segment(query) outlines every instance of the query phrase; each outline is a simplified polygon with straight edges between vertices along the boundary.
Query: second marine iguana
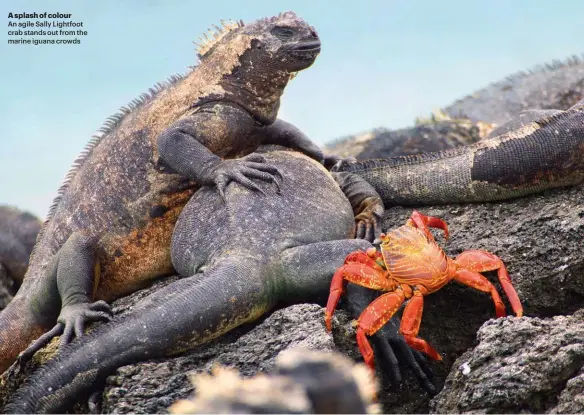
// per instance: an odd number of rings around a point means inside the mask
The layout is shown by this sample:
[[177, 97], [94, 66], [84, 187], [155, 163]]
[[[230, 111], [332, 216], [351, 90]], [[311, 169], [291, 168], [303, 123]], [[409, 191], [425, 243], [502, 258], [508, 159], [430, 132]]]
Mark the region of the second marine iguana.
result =
[[476, 143], [439, 152], [349, 163], [345, 161], [338, 162], [332, 170], [351, 172], [361, 176], [374, 187], [381, 196], [386, 206], [403, 205], [426, 205], [448, 203], [484, 202], [515, 198], [554, 188], [584, 183], [584, 98], [567, 110], [525, 110], [513, 119], [491, 132], [489, 136]]
[[13, 206], [0, 206], [0, 273], [4, 273], [18, 285], [22, 282], [29, 262], [29, 258], [38, 236], [42, 223], [37, 217], [28, 212], [24, 212], [14, 207]]
[[[349, 173], [330, 173], [319, 163], [297, 152], [289, 151], [269, 151], [263, 155], [267, 162], [277, 167], [286, 177], [277, 195], [273, 184], [255, 180], [267, 195], [264, 196], [236, 184], [228, 185], [223, 199], [215, 187], [204, 187], [198, 190], [184, 208], [176, 224], [172, 239], [172, 261], [176, 269], [184, 278], [171, 283], [140, 301], [131, 312], [97, 328], [62, 348], [58, 355], [40, 368], [12, 398], [5, 412], [62, 412], [82, 395], [88, 393], [116, 368], [134, 362], [180, 353], [219, 336], [236, 327], [255, 320], [281, 303], [313, 302], [320, 297], [323, 305], [329, 290], [331, 277], [349, 252], [373, 246], [365, 239], [352, 239], [356, 230], [370, 239], [379, 231], [379, 220], [383, 212], [383, 204], [373, 188], [362, 179]], [[355, 312], [355, 317], [368, 303]]]
[[27, 212], [22, 211], [14, 207], [4, 205], [0, 207], [0, 311], [6, 307], [13, 297], [22, 281], [28, 266], [30, 254], [32, 251], [39, 231], [41, 227], [42, 223], [37, 217]]
[[[323, 160], [323, 152], [295, 127], [276, 118], [282, 93], [292, 74], [311, 66], [320, 51], [320, 41], [315, 30], [291, 11], [274, 17], [261, 19], [250, 24], [228, 24], [198, 48], [200, 63], [184, 76], [173, 76], [167, 83], [160, 83], [108, 120], [97, 137], [91, 140], [68, 174], [40, 232], [23, 284], [14, 299], [0, 315], [0, 372], [4, 371], [33, 340], [43, 335], [29, 353], [35, 350], [55, 335], [61, 334], [63, 344], [82, 334], [86, 322], [109, 318], [109, 301], [139, 289], [156, 277], [171, 273], [170, 241], [175, 222], [182, 208], [199, 185], [218, 186], [220, 193], [231, 180], [255, 190], [257, 186], [249, 179], [278, 180], [279, 172], [257, 155], [242, 161], [237, 158], [253, 152], [260, 144], [273, 143], [297, 149], [318, 160]], [[87, 275], [95, 276], [92, 283]]]

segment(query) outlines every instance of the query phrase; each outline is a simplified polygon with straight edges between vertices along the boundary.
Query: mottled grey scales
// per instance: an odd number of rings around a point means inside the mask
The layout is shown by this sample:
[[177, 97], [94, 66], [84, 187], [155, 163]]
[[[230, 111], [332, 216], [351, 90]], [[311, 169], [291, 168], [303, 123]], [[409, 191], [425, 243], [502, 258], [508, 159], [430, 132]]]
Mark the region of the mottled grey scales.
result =
[[528, 195], [547, 189], [578, 184], [584, 180], [584, 100], [565, 111], [530, 111], [522, 121], [513, 120], [497, 130], [501, 135], [488, 137], [473, 144], [439, 152], [375, 160], [368, 160], [355, 163], [342, 163], [335, 170], [355, 173], [374, 186], [387, 206], [400, 205], [412, 205], [491, 201], [507, 199]]

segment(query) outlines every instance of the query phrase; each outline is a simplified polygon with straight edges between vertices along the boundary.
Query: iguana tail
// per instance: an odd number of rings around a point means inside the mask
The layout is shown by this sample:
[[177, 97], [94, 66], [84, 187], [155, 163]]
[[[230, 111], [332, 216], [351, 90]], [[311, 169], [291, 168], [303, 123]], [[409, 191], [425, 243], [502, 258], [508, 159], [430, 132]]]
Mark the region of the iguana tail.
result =
[[62, 413], [82, 396], [87, 395], [95, 385], [100, 383], [118, 367], [149, 359], [176, 354], [208, 341], [244, 323], [254, 320], [267, 311], [271, 304], [257, 268], [243, 261], [239, 262], [231, 257], [201, 274], [179, 280], [155, 292], [138, 303], [131, 313], [101, 326], [64, 348], [57, 357], [47, 363], [29, 378], [28, 382], [15, 394], [5, 409], [5, 413]]
[[386, 206], [474, 202], [501, 200], [532, 194], [547, 189], [577, 184], [584, 182], [584, 100], [567, 111], [559, 111], [553, 115], [536, 118], [537, 111], [529, 111], [530, 122], [524, 122], [521, 127], [509, 130], [499, 136], [482, 140], [474, 144], [440, 152], [378, 160], [370, 160], [342, 166], [340, 170], [353, 172], [363, 177], [379, 192]]

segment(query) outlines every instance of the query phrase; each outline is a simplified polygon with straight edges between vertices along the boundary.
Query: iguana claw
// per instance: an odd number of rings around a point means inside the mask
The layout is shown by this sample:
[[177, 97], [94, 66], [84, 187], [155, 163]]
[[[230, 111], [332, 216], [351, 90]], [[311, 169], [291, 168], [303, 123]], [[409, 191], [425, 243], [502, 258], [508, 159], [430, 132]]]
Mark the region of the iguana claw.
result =
[[44, 347], [56, 336], [61, 336], [59, 348], [71, 342], [74, 336], [78, 338], [82, 336], [87, 323], [98, 321], [109, 321], [113, 314], [108, 304], [102, 300], [91, 303], [80, 303], [64, 306], [55, 326], [50, 330], [41, 336], [19, 355], [18, 359], [21, 369], [26, 363], [36, 352]]
[[381, 234], [381, 225], [384, 213], [384, 206], [380, 199], [369, 198], [362, 201], [362, 210], [355, 218], [356, 225], [355, 238], [360, 239], [364, 239], [373, 243]]
[[251, 179], [256, 179], [275, 184], [279, 194], [283, 177], [281, 172], [274, 166], [265, 163], [264, 157], [260, 155], [255, 154], [242, 159], [225, 160], [220, 163], [210, 172], [211, 180], [216, 186], [223, 199], [225, 199], [224, 192], [229, 183], [233, 181], [251, 190], [257, 191], [265, 195], [265, 192]]

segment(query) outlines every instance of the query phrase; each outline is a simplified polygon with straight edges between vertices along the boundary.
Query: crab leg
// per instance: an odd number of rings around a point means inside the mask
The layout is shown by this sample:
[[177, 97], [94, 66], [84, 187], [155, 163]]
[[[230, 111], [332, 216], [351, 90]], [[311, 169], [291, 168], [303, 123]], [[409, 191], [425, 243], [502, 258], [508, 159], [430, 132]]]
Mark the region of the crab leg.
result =
[[424, 340], [417, 337], [420, 327], [423, 310], [423, 287], [415, 287], [413, 291], [413, 295], [409, 302], [407, 303], [403, 313], [400, 328], [400, 332], [404, 337], [407, 344], [414, 349], [426, 354], [434, 360], [442, 360], [442, 358], [436, 350], [428, 343]]
[[449, 235], [447, 223], [441, 219], [436, 217], [428, 216], [422, 214], [416, 210], [414, 210], [411, 215], [410, 219], [406, 223], [406, 225], [411, 226], [415, 226], [426, 234], [431, 241], [435, 240], [429, 229], [430, 228], [435, 228], [443, 230], [445, 239], [448, 239]]
[[458, 269], [454, 275], [454, 280], [470, 287], [486, 293], [490, 293], [495, 305], [496, 317], [505, 317], [506, 315], [505, 306], [501, 298], [493, 284], [484, 276], [476, 272], [465, 269]]
[[373, 301], [362, 313], [358, 319], [358, 323], [356, 336], [359, 349], [363, 357], [365, 362], [370, 368], [375, 369], [374, 358], [374, 352], [367, 338], [375, 333], [385, 324], [386, 324], [399, 309], [405, 300], [406, 294], [400, 287], [396, 290], [382, 295]]
[[374, 265], [370, 265], [361, 263], [349, 263], [342, 266], [335, 272], [331, 281], [330, 292], [325, 312], [325, 324], [328, 330], [331, 331], [331, 324], [333, 313], [344, 290], [344, 280], [375, 290], [388, 291], [395, 289], [395, 283], [388, 279], [385, 272], [381, 268], [374, 260], [368, 257], [365, 253], [361, 253], [364, 257]]
[[462, 268], [475, 272], [498, 271], [498, 277], [502, 287], [509, 300], [514, 313], [520, 318], [523, 314], [523, 307], [515, 289], [514, 288], [508, 274], [506, 267], [501, 259], [497, 256], [488, 252], [480, 250], [471, 250], [461, 253], [454, 261]]

